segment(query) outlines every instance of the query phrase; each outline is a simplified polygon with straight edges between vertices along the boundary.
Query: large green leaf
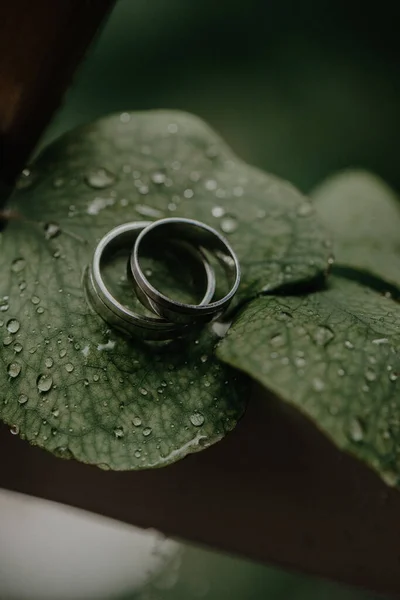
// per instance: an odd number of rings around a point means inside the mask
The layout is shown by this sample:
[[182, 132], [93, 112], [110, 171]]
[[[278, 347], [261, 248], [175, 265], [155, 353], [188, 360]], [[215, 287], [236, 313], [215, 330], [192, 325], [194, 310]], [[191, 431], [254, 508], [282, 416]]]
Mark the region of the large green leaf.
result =
[[334, 235], [335, 242], [334, 251], [337, 264], [358, 269], [369, 273], [400, 289], [400, 203], [394, 192], [378, 177], [363, 171], [347, 171], [330, 178], [316, 189], [313, 194], [317, 214]]
[[282, 400], [290, 404], [306, 415], [340, 448], [353, 454], [375, 469], [389, 485], [400, 485], [400, 307], [396, 302], [356, 283], [333, 277], [329, 288], [306, 296], [265, 296], [257, 298], [244, 308], [225, 338], [220, 343], [217, 353], [222, 360], [252, 376]]
[[[311, 207], [293, 187], [240, 162], [209, 128], [195, 117], [177, 113], [156, 112], [113, 116], [74, 131], [45, 150], [21, 182], [12, 207], [12, 218], [1, 238], [1, 273], [0, 291], [3, 340], [0, 380], [4, 401], [0, 407], [0, 417], [31, 442], [58, 454], [114, 469], [133, 469], [164, 465], [216, 441], [232, 428], [243, 413], [245, 402], [241, 380], [213, 356], [215, 336], [209, 327], [198, 339], [159, 349], [128, 341], [114, 331], [107, 330], [102, 320], [88, 309], [81, 284], [82, 273], [99, 238], [114, 225], [133, 220], [152, 219], [167, 215], [187, 215], [217, 226], [229, 236], [241, 260], [244, 276], [242, 299], [264, 288], [314, 279], [325, 272], [330, 251], [324, 233], [313, 217]], [[113, 285], [124, 272], [116, 269]]]

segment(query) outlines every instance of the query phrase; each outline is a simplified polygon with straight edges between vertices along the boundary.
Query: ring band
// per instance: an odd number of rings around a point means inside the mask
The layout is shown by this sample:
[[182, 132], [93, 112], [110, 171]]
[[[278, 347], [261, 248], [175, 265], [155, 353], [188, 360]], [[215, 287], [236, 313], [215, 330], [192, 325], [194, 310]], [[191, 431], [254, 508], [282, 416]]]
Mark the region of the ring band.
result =
[[[178, 324], [167, 320], [158, 315], [150, 316], [134, 312], [121, 304], [112, 294], [105, 283], [102, 274], [102, 267], [118, 253], [122, 250], [130, 250], [138, 237], [152, 223], [138, 222], [127, 223], [116, 227], [107, 233], [100, 241], [96, 247], [90, 267], [84, 272], [84, 283], [89, 301], [97, 313], [109, 324], [125, 333], [144, 340], [168, 340], [183, 336], [191, 330], [188, 324]], [[213, 297], [215, 289], [215, 276], [214, 271], [204, 253], [198, 248], [193, 248], [191, 254], [202, 265], [204, 277], [207, 284], [206, 292], [201, 302], [203, 304], [210, 302]]]
[[[149, 300], [152, 308], [162, 317], [177, 324], [208, 322], [225, 311], [238, 288], [240, 281], [240, 265], [235, 253], [226, 239], [213, 228], [201, 222], [185, 218], [166, 218], [153, 222], [140, 232], [135, 242], [130, 259], [130, 266], [135, 283]], [[140, 266], [140, 257], [141, 251], [146, 244], [152, 247], [162, 246], [166, 240], [171, 239], [188, 242], [199, 250], [212, 251], [225, 268], [231, 285], [229, 292], [222, 299], [196, 305], [183, 303], [172, 299], [161, 293], [148, 281]]]

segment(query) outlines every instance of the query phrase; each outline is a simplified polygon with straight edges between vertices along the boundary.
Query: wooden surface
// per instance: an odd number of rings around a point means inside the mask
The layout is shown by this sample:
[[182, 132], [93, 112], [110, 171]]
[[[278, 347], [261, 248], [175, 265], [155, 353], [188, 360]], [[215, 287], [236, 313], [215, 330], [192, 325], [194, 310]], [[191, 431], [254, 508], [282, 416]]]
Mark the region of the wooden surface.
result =
[[[103, 19], [114, 4], [115, 0], [0, 0], [0, 190], [5, 184], [12, 186], [15, 178], [23, 168], [34, 146], [53, 113], [60, 103], [64, 92], [71, 79], [73, 73]], [[0, 207], [4, 201], [0, 196]]]
[[144, 527], [154, 527], [168, 534], [255, 559], [262, 562], [269, 562], [400, 597], [400, 493], [386, 487], [375, 474], [353, 459], [337, 451], [315, 428], [297, 415], [274, 408], [274, 404], [259, 391], [252, 400], [245, 416], [237, 429], [217, 445], [160, 470], [137, 472], [104, 472], [96, 468], [56, 458], [18, 439], [4, 427], [0, 436], [0, 486], [72, 505]]

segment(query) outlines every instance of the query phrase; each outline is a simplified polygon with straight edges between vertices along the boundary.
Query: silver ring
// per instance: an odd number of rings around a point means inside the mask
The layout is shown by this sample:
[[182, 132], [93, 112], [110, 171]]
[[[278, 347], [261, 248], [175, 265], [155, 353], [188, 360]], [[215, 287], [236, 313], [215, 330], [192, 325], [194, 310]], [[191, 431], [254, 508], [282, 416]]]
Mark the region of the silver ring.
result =
[[[102, 274], [102, 266], [122, 250], [130, 251], [139, 234], [152, 224], [149, 222], [132, 222], [115, 227], [102, 238], [96, 247], [91, 264], [84, 273], [84, 284], [89, 302], [97, 313], [109, 324], [127, 334], [145, 340], [168, 340], [183, 336], [191, 330], [189, 325], [173, 323], [157, 315], [149, 316], [134, 312], [123, 305], [113, 296], [104, 281]], [[201, 303], [207, 303], [212, 299], [215, 289], [215, 277], [214, 272], [205, 255], [198, 249], [194, 249], [193, 255], [202, 266], [207, 287]]]
[[[165, 218], [152, 223], [137, 236], [130, 258], [130, 265], [133, 277], [136, 284], [151, 303], [152, 309], [169, 321], [181, 324], [199, 322], [205, 323], [220, 315], [225, 311], [236, 292], [240, 282], [240, 266], [236, 254], [226, 239], [213, 228], [201, 222], [185, 218]], [[183, 303], [172, 299], [161, 293], [148, 281], [140, 266], [140, 252], [146, 244], [153, 248], [172, 239], [188, 242], [199, 250], [204, 249], [212, 252], [225, 268], [231, 286], [229, 292], [222, 298], [207, 304], [203, 303], [196, 305]]]

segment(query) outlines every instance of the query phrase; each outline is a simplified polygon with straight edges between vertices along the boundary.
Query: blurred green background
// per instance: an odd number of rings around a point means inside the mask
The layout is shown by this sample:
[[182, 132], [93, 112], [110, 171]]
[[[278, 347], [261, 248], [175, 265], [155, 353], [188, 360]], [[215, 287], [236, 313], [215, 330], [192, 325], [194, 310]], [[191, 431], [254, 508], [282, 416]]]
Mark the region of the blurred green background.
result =
[[[395, 11], [386, 1], [370, 7], [351, 1], [329, 1], [205, 0], [198, 2], [183, 0], [120, 0], [77, 75], [63, 106], [45, 133], [43, 144], [76, 125], [113, 111], [171, 108], [194, 112], [208, 121], [245, 160], [288, 179], [306, 191], [337, 170], [348, 167], [364, 167], [377, 173], [395, 187], [400, 187], [400, 175], [398, 167], [398, 140], [400, 131], [398, 57]], [[372, 596], [308, 578], [187, 546], [184, 550], [180, 567], [169, 567], [161, 577], [127, 598], [146, 600], [190, 600], [198, 598], [209, 600], [275, 600], [366, 599]]]

